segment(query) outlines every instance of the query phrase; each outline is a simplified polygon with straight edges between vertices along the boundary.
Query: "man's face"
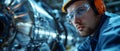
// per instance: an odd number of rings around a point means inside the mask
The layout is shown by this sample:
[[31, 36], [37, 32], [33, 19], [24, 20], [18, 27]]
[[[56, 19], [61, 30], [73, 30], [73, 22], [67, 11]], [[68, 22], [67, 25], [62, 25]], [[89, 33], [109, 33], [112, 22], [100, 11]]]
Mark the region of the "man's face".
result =
[[[79, 32], [81, 36], [85, 37], [91, 35], [92, 33], [94, 33], [95, 30], [98, 24], [99, 21], [98, 20], [99, 20], [99, 17], [97, 17], [97, 15], [93, 12], [92, 8], [90, 6], [87, 1], [78, 1], [74, 3], [71, 6], [67, 8], [67, 12], [68, 12], [68, 17], [70, 17], [71, 18], [70, 21], [76, 28]], [[72, 18], [71, 17], [72, 17]]]

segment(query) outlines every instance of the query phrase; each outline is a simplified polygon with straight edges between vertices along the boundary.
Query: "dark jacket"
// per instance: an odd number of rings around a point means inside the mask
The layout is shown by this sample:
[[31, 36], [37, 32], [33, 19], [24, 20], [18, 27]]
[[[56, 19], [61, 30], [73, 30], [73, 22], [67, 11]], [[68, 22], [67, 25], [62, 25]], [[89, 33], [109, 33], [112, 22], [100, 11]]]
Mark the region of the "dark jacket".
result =
[[120, 51], [120, 16], [114, 14], [108, 13], [106, 13], [106, 14], [102, 16], [100, 24], [97, 29], [93, 37], [91, 37], [89, 36], [85, 41], [85, 42], [78, 47], [78, 51]]

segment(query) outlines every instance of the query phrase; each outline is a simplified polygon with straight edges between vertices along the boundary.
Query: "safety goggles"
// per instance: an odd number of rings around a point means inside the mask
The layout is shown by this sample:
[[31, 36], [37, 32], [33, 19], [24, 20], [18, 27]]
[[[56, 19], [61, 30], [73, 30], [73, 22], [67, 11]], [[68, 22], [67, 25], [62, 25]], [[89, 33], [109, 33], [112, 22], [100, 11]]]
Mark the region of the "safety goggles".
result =
[[70, 20], [74, 20], [74, 15], [76, 17], [80, 17], [90, 9], [90, 5], [86, 3], [87, 4], [84, 4], [80, 6], [76, 9], [70, 13], [67, 14], [66, 17], [67, 15], [67, 20], [72, 21]]

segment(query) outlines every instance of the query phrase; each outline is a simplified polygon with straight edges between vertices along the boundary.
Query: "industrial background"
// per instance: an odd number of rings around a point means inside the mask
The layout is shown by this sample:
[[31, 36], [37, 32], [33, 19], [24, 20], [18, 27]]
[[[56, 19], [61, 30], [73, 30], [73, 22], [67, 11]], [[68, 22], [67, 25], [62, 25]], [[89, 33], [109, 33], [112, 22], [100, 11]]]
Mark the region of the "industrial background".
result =
[[[82, 43], [83, 42], [85, 38], [79, 36], [79, 35], [76, 29], [69, 23], [65, 17], [66, 13], [62, 13], [61, 9], [63, 0], [0, 0], [0, 51], [58, 51], [56, 50], [63, 51], [65, 48], [66, 50], [67, 51], [78, 51], [76, 50], [78, 46], [78, 45]], [[106, 4], [107, 10], [108, 12], [120, 15], [120, 0], [104, 0], [105, 4]]]

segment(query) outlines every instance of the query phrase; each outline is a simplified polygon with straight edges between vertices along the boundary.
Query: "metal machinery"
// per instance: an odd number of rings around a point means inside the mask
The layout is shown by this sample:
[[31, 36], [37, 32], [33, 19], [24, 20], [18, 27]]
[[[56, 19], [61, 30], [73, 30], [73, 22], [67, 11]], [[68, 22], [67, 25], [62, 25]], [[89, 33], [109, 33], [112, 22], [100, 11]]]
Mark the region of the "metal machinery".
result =
[[117, 14], [120, 14], [120, 0], [104, 0], [104, 2], [105, 2], [107, 7], [107, 11]]
[[[60, 7], [61, 3], [53, 2], [54, 0], [0, 0], [0, 51], [62, 51], [72, 48], [70, 47], [74, 48], [74, 51], [75, 51], [75, 47], [79, 45], [83, 40], [84, 42], [84, 38], [79, 37], [79, 34], [78, 34], [76, 29], [70, 24], [65, 20], [68, 20], [64, 17], [65, 15], [65, 14], [59, 11], [59, 10], [51, 8], [50, 5], [53, 7], [57, 7], [57, 6]], [[111, 0], [108, 2], [109, 0], [105, 0], [108, 9], [110, 7], [115, 7], [107, 10], [111, 13], [113, 9], [114, 10], [113, 12], [117, 13], [119, 14], [119, 10], [120, 10], [117, 6], [117, 5], [119, 6], [120, 2], [118, 1], [114, 1], [114, 2]], [[57, 0], [58, 2], [62, 2], [61, 0]], [[51, 4], [47, 4], [47, 1], [50, 3]], [[40, 2], [35, 2], [38, 1]], [[55, 4], [57, 5], [52, 5]], [[44, 2], [46, 1], [46, 3]], [[71, 51], [73, 51], [72, 49]]]
[[27, 0], [22, 1], [18, 0], [1, 0], [0, 3], [1, 1], [0, 8], [0, 23], [1, 21], [0, 25], [1, 29], [0, 27], [0, 48], [1, 46], [0, 50], [5, 51], [10, 51], [8, 50], [14, 51], [12, 50], [16, 49], [16, 47], [20, 46], [24, 46], [28, 44], [30, 40], [30, 37], [29, 37], [31, 33], [33, 25], [34, 16], [33, 15], [33, 11], [29, 9], [31, 9], [31, 7], [28, 2]]
[[[67, 19], [60, 15], [61, 12], [54, 10], [47, 5], [43, 2], [42, 1], [38, 2], [36, 2], [33, 0], [0, 0], [0, 51], [54, 51], [58, 50], [61, 51], [61, 49], [63, 50], [68, 46], [69, 48], [69, 45], [74, 45], [81, 42], [84, 39], [80, 39], [75, 28], [70, 24], [66, 21]], [[74, 39], [75, 38], [77, 39]]]

